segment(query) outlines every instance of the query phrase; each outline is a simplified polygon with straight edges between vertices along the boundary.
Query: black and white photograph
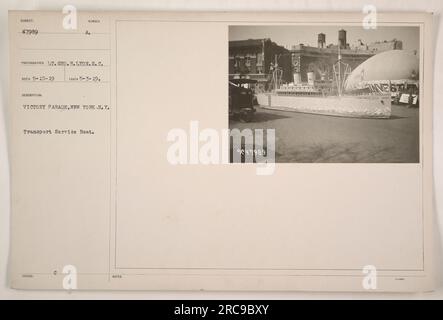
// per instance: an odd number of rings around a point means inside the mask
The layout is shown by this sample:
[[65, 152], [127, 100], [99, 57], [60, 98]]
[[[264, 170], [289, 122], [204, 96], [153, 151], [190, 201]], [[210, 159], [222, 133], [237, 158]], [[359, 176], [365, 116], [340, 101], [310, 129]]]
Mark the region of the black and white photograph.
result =
[[201, 319], [245, 318], [282, 319], [298, 310], [290, 300], [443, 299], [443, 216], [440, 209], [443, 184], [443, 109], [439, 107], [443, 98], [443, 26], [440, 22], [443, 2], [409, 0], [275, 1], [237, 0], [210, 7], [207, 0], [198, 5], [150, 0], [138, 5], [120, 0], [104, 0], [94, 6], [91, 0], [71, 0], [69, 4], [21, 5], [19, 0], [0, 3], [0, 61], [3, 65], [0, 106], [0, 194], [0, 300], [47, 300], [142, 299], [168, 302], [145, 308], [149, 318], [164, 319]]
[[[236, 26], [229, 26], [229, 126], [231, 130], [275, 130], [275, 162], [282, 163], [420, 163], [420, 138], [419, 125], [420, 103], [420, 28], [416, 26], [379, 26], [375, 29], [366, 29], [361, 25], [246, 25]], [[231, 147], [231, 153], [248, 153], [244, 143], [242, 148]]]

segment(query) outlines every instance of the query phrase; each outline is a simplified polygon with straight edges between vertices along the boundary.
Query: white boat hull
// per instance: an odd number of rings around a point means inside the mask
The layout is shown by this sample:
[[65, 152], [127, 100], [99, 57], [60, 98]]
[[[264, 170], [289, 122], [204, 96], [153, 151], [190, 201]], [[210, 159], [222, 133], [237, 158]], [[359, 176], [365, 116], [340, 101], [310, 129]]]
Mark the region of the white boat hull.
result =
[[339, 116], [348, 117], [375, 118], [389, 118], [391, 115], [391, 99], [388, 95], [384, 96], [367, 95], [359, 96], [329, 96], [325, 97], [311, 96], [302, 96], [280, 95], [269, 93], [260, 93], [255, 96], [257, 96], [258, 104], [264, 108], [289, 111], [318, 114]]

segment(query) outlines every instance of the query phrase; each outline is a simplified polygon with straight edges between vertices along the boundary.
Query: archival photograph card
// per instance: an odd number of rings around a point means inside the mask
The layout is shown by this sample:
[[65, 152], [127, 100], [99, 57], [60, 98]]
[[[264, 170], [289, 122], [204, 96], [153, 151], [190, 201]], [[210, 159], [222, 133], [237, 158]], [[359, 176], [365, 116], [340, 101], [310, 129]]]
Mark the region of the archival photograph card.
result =
[[377, 13], [376, 17], [358, 13], [335, 13], [83, 12], [72, 9], [63, 11], [9, 11], [10, 57], [10, 88], [8, 117], [12, 204], [9, 284], [14, 289], [108, 290], [349, 291], [420, 292], [434, 289], [432, 154], [432, 81], [433, 75], [432, 14], [419, 13]]

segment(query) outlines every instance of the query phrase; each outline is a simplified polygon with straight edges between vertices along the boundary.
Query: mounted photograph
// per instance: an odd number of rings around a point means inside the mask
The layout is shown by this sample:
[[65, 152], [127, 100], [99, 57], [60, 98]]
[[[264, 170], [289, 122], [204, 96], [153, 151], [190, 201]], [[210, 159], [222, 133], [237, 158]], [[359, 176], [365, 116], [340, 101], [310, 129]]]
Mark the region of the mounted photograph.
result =
[[[272, 147], [276, 163], [420, 163], [420, 134], [419, 130], [420, 98], [420, 26], [379, 26], [375, 29], [364, 29], [362, 25], [292, 25], [282, 26], [242, 25], [229, 27], [229, 128], [242, 135], [270, 129], [275, 130], [275, 142]], [[234, 146], [231, 138], [231, 162], [244, 162], [244, 154], [250, 152], [257, 153], [254, 144], [242, 143], [240, 147]], [[264, 146], [259, 152], [271, 152]]]

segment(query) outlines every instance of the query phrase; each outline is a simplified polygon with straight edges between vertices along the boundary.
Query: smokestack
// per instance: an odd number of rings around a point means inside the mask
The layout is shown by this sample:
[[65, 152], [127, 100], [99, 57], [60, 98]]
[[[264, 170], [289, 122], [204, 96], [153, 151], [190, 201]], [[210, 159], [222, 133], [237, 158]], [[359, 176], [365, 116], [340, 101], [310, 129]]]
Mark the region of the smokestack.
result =
[[323, 33], [319, 33], [318, 36], [318, 48], [324, 48], [326, 41], [325, 34]]
[[338, 31], [338, 45], [340, 48], [341, 49], [346, 49], [347, 45], [346, 34], [346, 30], [342, 29]]

